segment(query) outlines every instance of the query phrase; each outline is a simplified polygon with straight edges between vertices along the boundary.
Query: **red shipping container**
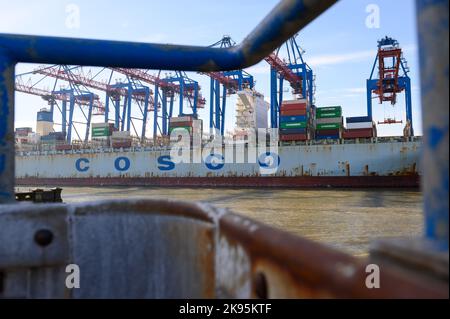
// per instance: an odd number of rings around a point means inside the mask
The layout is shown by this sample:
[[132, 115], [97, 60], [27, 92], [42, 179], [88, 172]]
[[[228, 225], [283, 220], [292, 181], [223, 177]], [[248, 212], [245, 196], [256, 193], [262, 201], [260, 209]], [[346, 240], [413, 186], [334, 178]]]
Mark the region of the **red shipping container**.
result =
[[283, 141], [303, 141], [307, 140], [307, 135], [305, 134], [292, 134], [288, 135], [280, 135], [280, 140]]
[[306, 109], [300, 110], [287, 110], [281, 109], [280, 111], [281, 115], [286, 116], [303, 116], [307, 114], [307, 113]]
[[357, 129], [345, 130], [343, 133], [343, 137], [344, 139], [363, 138], [370, 138], [374, 136], [372, 127], [367, 129]]
[[282, 104], [281, 109], [282, 110], [290, 111], [293, 110], [306, 110], [307, 108], [307, 107], [306, 103], [301, 103], [297, 104]]
[[192, 127], [192, 122], [173, 122], [169, 123], [169, 126], [172, 127]]

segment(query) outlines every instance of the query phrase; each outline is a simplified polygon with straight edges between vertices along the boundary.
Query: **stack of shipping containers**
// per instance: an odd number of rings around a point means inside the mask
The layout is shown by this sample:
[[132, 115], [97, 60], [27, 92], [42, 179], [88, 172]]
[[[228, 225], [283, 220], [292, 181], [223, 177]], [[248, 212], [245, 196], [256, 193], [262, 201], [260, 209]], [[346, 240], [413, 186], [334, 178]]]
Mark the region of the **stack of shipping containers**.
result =
[[96, 146], [103, 147], [105, 147], [109, 146], [109, 139], [112, 133], [112, 131], [114, 127], [114, 125], [109, 123], [92, 123], [91, 136], [92, 143]]
[[329, 139], [340, 139], [342, 134], [343, 124], [342, 110], [341, 106], [333, 106], [329, 107], [316, 108], [315, 133], [316, 139], [320, 140]]
[[285, 101], [281, 104], [280, 113], [279, 125], [280, 129], [279, 136], [280, 141], [305, 141], [309, 139], [309, 129], [310, 117], [308, 113], [308, 103], [306, 99], [300, 99], [302, 100]]
[[174, 142], [178, 141], [179, 137], [187, 131], [192, 141], [192, 136], [194, 132], [200, 136], [202, 136], [202, 121], [197, 119], [194, 115], [186, 115], [178, 117], [173, 117], [169, 119], [169, 134], [171, 137], [171, 141]]
[[343, 133], [343, 139], [366, 138], [371, 138], [376, 136], [376, 128], [373, 122], [371, 117], [366, 116], [364, 117], [346, 117], [346, 128]]

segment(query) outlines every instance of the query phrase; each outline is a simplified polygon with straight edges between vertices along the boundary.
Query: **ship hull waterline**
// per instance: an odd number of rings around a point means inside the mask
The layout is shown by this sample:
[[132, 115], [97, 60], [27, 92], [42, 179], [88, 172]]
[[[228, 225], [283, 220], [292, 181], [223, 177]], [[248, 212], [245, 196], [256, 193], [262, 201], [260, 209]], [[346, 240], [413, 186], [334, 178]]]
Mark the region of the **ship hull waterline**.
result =
[[[325, 187], [342, 188], [388, 188], [419, 187], [421, 171], [420, 158], [421, 142], [390, 142], [377, 143], [338, 145], [320, 145], [283, 147], [259, 154], [254, 162], [235, 163], [226, 161], [222, 155], [215, 154], [206, 159], [196, 163], [184, 162], [175, 162], [169, 150], [88, 152], [77, 153], [29, 154], [16, 157], [16, 184], [26, 186], [115, 186], [194, 187], [258, 187], [303, 188]], [[193, 159], [197, 155], [201, 158], [200, 151], [195, 149], [190, 151]]]
[[73, 178], [20, 178], [16, 180], [16, 186], [84, 186], [88, 187], [111, 186], [172, 187], [215, 187], [238, 188], [350, 188], [419, 188], [420, 184], [420, 175], [405, 175], [403, 176], [321, 176], [261, 177], [177, 177], [134, 177], [133, 178], [121, 177]]

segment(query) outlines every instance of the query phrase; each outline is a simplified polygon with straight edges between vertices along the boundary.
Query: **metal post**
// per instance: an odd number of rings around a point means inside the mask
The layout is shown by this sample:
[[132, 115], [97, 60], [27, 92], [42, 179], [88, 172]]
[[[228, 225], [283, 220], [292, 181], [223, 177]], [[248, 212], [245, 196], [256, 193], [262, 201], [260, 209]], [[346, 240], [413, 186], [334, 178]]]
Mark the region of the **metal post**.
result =
[[109, 119], [109, 106], [110, 98], [108, 93], [106, 93], [105, 106], [104, 122], [107, 123], [108, 123]]
[[[149, 104], [148, 102], [150, 95], [150, 91], [147, 87], [145, 90], [145, 97], [143, 113], [143, 119], [141, 137], [141, 143], [144, 143], [145, 141], [145, 137], [147, 121]], [[155, 103], [154, 106], [155, 108]]]
[[62, 128], [61, 130], [64, 135], [66, 134], [67, 130], [67, 118], [66, 120], [67, 114], [67, 104], [66, 97], [64, 94], [64, 99], [62, 102], [62, 110], [61, 108], [62, 116]]
[[183, 114], [183, 108], [184, 90], [184, 81], [183, 77], [180, 77], [180, 86], [179, 99], [180, 97], [179, 106], [179, 116], [182, 116]]
[[221, 112], [221, 123], [220, 125], [221, 135], [224, 136], [225, 121], [226, 103], [226, 95], [227, 89], [224, 85], [223, 87], [222, 105]]
[[162, 119], [163, 119], [162, 123], [162, 127], [163, 135], [167, 135], [167, 124], [168, 120], [167, 115], [167, 91], [165, 88], [162, 92]]
[[70, 143], [71, 141], [71, 137], [73, 122], [73, 117], [75, 106], [75, 98], [73, 93], [72, 91], [70, 96], [69, 111], [69, 119], [68, 123], [66, 140]]
[[276, 118], [277, 90], [277, 74], [276, 70], [272, 67], [271, 68], [271, 79], [270, 83], [271, 91], [270, 90], [271, 98], [271, 103], [270, 107], [271, 117], [271, 128], [276, 128], [278, 127]]
[[14, 186], [15, 182], [14, 178], [15, 160], [15, 149], [14, 132], [14, 90], [15, 68], [15, 60], [9, 56], [8, 53], [0, 49], [0, 203], [10, 202], [14, 200]]
[[115, 119], [115, 127], [118, 131], [120, 127], [120, 97], [116, 96], [114, 97]]
[[154, 141], [156, 141], [158, 129], [158, 112], [159, 94], [159, 86], [157, 85], [155, 85], [154, 102], [154, 112], [153, 131], [153, 137]]
[[422, 160], [423, 172], [422, 187], [424, 196], [425, 228], [426, 238], [437, 244], [436, 247], [448, 251], [449, 237], [449, 90], [449, 76], [448, 72], [449, 66], [449, 0], [430, 1], [426, 0], [416, 0], [419, 37], [419, 52], [420, 62], [422, 106], [424, 141]]
[[406, 115], [407, 119], [410, 123], [411, 129], [411, 136], [414, 136], [414, 128], [412, 114], [412, 108], [411, 89], [411, 80], [409, 77], [405, 77], [405, 95]]
[[[89, 104], [88, 117], [86, 127], [85, 137], [85, 141], [83, 142], [87, 143], [89, 138], [89, 134], [92, 118], [92, 113], [94, 100], [94, 96], [93, 93], [90, 93], [89, 96], [90, 97]], [[69, 140], [68, 142], [70, 143], [71, 141]]]
[[130, 84], [128, 87], [128, 92], [127, 109], [127, 120], [126, 118], [127, 123], [126, 125], [127, 131], [131, 131], [131, 112], [132, 104], [133, 90]]
[[209, 122], [210, 132], [211, 136], [213, 134], [214, 122], [214, 113], [215, 107], [214, 100], [215, 102], [214, 95], [215, 91], [214, 89], [215, 81], [211, 76], [210, 83], [210, 118]]

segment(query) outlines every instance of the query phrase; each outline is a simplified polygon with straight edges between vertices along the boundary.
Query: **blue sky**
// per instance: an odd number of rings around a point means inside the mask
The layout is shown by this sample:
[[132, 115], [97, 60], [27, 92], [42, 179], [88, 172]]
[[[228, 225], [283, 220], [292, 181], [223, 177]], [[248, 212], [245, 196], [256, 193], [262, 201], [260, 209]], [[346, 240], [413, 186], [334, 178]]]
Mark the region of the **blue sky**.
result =
[[[230, 35], [236, 42], [240, 42], [276, 4], [275, 0], [219, 1], [194, 0], [190, 1], [172, 0], [158, 1], [130, 0], [126, 1], [86, 0], [63, 1], [51, 0], [31, 1], [19, 0], [13, 1], [0, 0], [0, 33], [31, 34], [134, 41], [208, 45], [217, 41], [224, 35]], [[366, 115], [366, 98], [365, 81], [369, 77], [376, 52], [377, 40], [387, 35], [399, 40], [411, 70], [413, 106], [413, 116], [416, 132], [421, 135], [421, 124], [418, 61], [414, 1], [410, 0], [391, 1], [387, 0], [342, 0], [299, 33], [297, 40], [305, 51], [304, 58], [312, 67], [317, 77], [316, 106], [342, 105], [345, 116]], [[16, 126], [34, 126], [36, 112], [47, 104], [39, 98], [18, 93], [16, 97]], [[256, 78], [256, 89], [269, 100], [269, 66], [263, 62], [247, 70]], [[380, 105], [374, 100], [374, 119], [380, 121], [387, 117], [404, 118], [404, 94], [395, 108], [388, 104]], [[71, 29], [66, 26], [66, 7], [72, 3], [80, 8], [80, 27]], [[380, 10], [380, 28], [366, 28], [367, 10], [369, 4], [376, 4]], [[209, 79], [191, 72], [190, 77], [200, 82], [204, 96], [209, 100]], [[402, 125], [384, 125], [378, 130], [381, 135], [402, 134]], [[233, 95], [228, 101], [227, 130], [233, 127], [233, 107], [236, 99]], [[18, 73], [32, 69], [37, 66], [19, 65], [17, 69]], [[201, 110], [201, 115], [207, 123], [209, 118], [207, 110]], [[44, 81], [44, 87], [53, 85]]]

